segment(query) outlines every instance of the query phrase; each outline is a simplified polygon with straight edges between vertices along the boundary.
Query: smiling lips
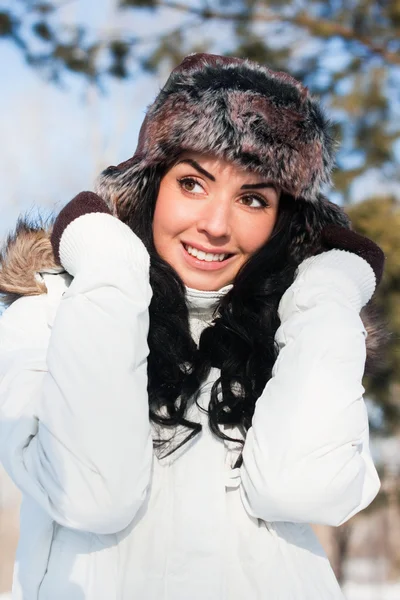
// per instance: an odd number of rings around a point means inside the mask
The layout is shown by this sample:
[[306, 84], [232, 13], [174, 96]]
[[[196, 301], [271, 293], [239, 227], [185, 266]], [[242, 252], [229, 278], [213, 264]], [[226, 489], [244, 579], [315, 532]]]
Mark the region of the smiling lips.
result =
[[231, 255], [224, 253], [215, 253], [205, 252], [189, 245], [183, 244], [187, 252], [199, 260], [208, 262], [215, 261], [219, 261], [219, 263]]
[[204, 251], [184, 243], [181, 244], [184, 251], [184, 257], [187, 263], [192, 267], [203, 270], [217, 270], [225, 267], [226, 264], [230, 263], [230, 259], [234, 259], [235, 255], [227, 253], [212, 253]]

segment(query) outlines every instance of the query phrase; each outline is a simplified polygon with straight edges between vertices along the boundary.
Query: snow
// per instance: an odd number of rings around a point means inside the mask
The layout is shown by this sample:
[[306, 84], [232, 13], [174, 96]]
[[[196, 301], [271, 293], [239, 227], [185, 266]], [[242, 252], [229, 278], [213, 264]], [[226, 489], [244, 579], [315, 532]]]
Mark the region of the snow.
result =
[[342, 587], [346, 600], [400, 600], [400, 583], [365, 584], [351, 583], [349, 582]]
[[[389, 584], [381, 583], [383, 584], [368, 584], [348, 583], [343, 586], [343, 591], [347, 600], [400, 600], [400, 581], [399, 583]], [[12, 600], [11, 593], [0, 594], [0, 600]]]

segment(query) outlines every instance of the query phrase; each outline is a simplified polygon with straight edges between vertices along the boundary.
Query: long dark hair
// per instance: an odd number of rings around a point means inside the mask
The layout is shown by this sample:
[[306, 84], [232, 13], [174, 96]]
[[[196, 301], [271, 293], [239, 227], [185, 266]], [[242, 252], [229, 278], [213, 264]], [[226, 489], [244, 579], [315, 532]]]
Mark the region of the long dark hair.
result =
[[[176, 271], [158, 255], [153, 242], [152, 226], [155, 204], [161, 180], [168, 167], [149, 168], [142, 187], [141, 197], [127, 223], [143, 242], [151, 255], [150, 280], [153, 292], [150, 309], [148, 376], [149, 413], [151, 421], [160, 429], [172, 433], [167, 439], [163, 436], [154, 440], [154, 445], [160, 456], [168, 456], [199, 433], [202, 427], [200, 423], [188, 420], [187, 414], [191, 404], [198, 399], [200, 387], [213, 367], [220, 368], [220, 377], [213, 383], [208, 410], [209, 427], [218, 438], [242, 442], [251, 423], [256, 403], [271, 375], [277, 352], [274, 336], [279, 325], [278, 304], [284, 292], [293, 281], [297, 264], [290, 258], [288, 250], [291, 238], [290, 222], [297, 205], [287, 194], [281, 196], [277, 221], [272, 235], [266, 244], [243, 265], [236, 277], [232, 288], [221, 300], [215, 311], [213, 323], [203, 331], [197, 347], [190, 334], [188, 309], [185, 299], [185, 286]], [[221, 429], [221, 425], [237, 426], [243, 435], [243, 439], [237, 440], [226, 435]], [[178, 425], [187, 429], [187, 435], [178, 443], [172, 444]]]

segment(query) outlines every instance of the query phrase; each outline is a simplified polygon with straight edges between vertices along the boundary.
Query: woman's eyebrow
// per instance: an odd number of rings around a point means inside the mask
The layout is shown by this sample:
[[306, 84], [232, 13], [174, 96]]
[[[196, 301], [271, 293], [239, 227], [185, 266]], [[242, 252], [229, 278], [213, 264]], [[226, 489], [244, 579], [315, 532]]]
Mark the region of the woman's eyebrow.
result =
[[276, 186], [271, 182], [258, 182], [260, 183], [249, 184], [245, 184], [240, 187], [244, 190], [251, 189], [273, 188], [276, 192]]
[[193, 167], [199, 172], [209, 179], [215, 182], [215, 177], [200, 166], [195, 160], [191, 159], [184, 159], [180, 161], [176, 164], [185, 163], [189, 164]]
[[[193, 167], [200, 173], [209, 179], [214, 182], [216, 181], [215, 177], [198, 164], [194, 159], [183, 159], [176, 164], [186, 163], [189, 164]], [[276, 186], [271, 182], [260, 182], [252, 184], [245, 184], [241, 186], [242, 190], [271, 188], [276, 191]]]

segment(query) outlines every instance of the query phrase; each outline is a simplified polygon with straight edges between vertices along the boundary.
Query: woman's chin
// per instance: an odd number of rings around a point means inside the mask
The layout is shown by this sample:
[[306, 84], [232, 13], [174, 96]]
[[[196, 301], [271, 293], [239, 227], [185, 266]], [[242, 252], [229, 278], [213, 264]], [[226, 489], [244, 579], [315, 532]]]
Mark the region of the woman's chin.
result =
[[207, 277], [205, 274], [198, 275], [190, 273], [178, 273], [186, 287], [202, 291], [217, 291], [226, 285], [232, 283], [231, 279], [227, 277], [225, 278], [212, 276], [209, 272]]

